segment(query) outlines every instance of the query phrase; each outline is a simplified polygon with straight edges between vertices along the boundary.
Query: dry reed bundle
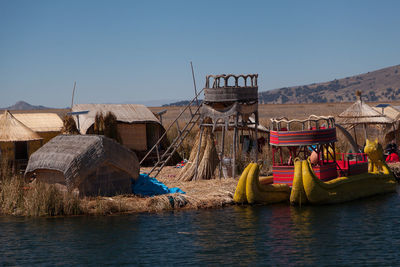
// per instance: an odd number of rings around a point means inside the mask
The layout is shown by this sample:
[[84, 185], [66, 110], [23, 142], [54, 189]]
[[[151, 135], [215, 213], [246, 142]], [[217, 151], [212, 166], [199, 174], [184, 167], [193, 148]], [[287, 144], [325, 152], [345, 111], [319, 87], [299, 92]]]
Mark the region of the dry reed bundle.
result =
[[122, 142], [121, 138], [118, 132], [117, 123], [117, 119], [115, 115], [111, 112], [109, 111], [104, 118], [104, 135], [115, 140], [120, 143]]
[[97, 112], [95, 117], [94, 126], [94, 133], [98, 135], [104, 135], [104, 117], [102, 113], [103, 112]]
[[181, 171], [176, 180], [187, 181], [195, 180], [196, 172], [197, 153], [199, 157], [199, 165], [197, 171], [197, 179], [206, 180], [212, 179], [214, 174], [215, 169], [219, 162], [219, 160], [215, 145], [215, 140], [214, 136], [210, 127], [206, 127], [203, 131], [199, 154], [198, 150], [200, 139], [200, 132], [197, 134], [195, 143], [194, 144], [188, 162]]
[[73, 135], [79, 134], [79, 132], [76, 125], [75, 121], [71, 115], [65, 115], [63, 119], [63, 127], [61, 131], [62, 134], [75, 134]]
[[95, 117], [94, 128], [94, 133], [98, 135], [103, 135], [110, 138], [115, 140], [121, 144], [122, 140], [118, 132], [117, 119], [115, 115], [111, 112], [110, 111], [104, 116], [102, 112], [97, 112]]

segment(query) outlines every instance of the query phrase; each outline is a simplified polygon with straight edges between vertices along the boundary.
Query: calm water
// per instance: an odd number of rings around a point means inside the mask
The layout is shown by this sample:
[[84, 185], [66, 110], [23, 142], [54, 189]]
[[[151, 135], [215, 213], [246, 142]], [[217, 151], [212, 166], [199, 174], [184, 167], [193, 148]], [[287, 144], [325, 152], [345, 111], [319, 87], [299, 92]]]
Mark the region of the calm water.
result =
[[158, 214], [142, 214], [126, 216], [102, 217], [44, 218], [33, 219], [6, 217], [0, 217], [0, 265], [98, 265], [152, 265], [157, 266], [174, 264], [178, 266], [197, 265], [327, 265], [398, 265], [400, 261], [400, 195], [397, 193], [388, 195], [375, 197], [338, 205], [295, 208], [286, 205], [229, 207], [224, 209], [212, 210], [169, 212]]

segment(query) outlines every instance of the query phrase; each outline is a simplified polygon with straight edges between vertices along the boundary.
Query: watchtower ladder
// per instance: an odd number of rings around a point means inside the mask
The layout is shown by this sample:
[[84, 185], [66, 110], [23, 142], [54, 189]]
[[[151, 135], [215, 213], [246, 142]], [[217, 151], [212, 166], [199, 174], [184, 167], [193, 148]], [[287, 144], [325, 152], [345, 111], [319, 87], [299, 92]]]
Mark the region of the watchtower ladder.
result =
[[[184, 108], [173, 122], [169, 126], [153, 147], [147, 153], [140, 162], [140, 166], [152, 152], [156, 150], [157, 156], [157, 161], [152, 168], [148, 174], [149, 176], [153, 173], [152, 177], [156, 177], [171, 158], [180, 146], [184, 140], [193, 128], [200, 118], [200, 105], [198, 97], [202, 93], [204, 89], [195, 95], [195, 97], [191, 100], [189, 104], [184, 107]], [[172, 127], [175, 123], [178, 131], [178, 135], [174, 138], [168, 148], [161, 154], [159, 149], [163, 138], [166, 138], [167, 133], [171, 131]], [[190, 120], [186, 123], [181, 130], [178, 121], [183, 115], [189, 112]]]

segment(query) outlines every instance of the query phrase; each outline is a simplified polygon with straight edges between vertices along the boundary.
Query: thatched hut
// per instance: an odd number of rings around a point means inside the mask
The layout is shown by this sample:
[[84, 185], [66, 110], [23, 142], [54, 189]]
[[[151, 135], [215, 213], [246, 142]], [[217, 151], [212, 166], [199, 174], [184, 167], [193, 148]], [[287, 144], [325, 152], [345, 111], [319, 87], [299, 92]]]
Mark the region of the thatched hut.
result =
[[51, 139], [60, 134], [63, 126], [63, 123], [61, 119], [57, 114], [53, 113], [14, 113], [14, 117], [24, 124], [26, 126], [35, 132], [41, 137], [43, 138], [43, 143], [47, 143]]
[[392, 140], [396, 139], [397, 142], [399, 142], [398, 130], [400, 126], [400, 106], [393, 106], [389, 104], [380, 104], [372, 108], [375, 110], [389, 118], [393, 120], [394, 124], [394, 127], [389, 128], [385, 133], [384, 140], [385, 143], [389, 143]]
[[[362, 127], [364, 132], [364, 140], [371, 136], [367, 134], [367, 126], [378, 126], [381, 128], [389, 128], [394, 127], [394, 121], [388, 117], [375, 110], [363, 101], [362, 102], [361, 92], [357, 90], [357, 98], [356, 102], [352, 104], [349, 108], [344, 111], [337, 116], [336, 123], [344, 127], [349, 131], [353, 130], [355, 137], [354, 139], [357, 141], [356, 127]], [[380, 132], [384, 129], [380, 129], [378, 131]]]
[[159, 121], [151, 111], [145, 105], [129, 104], [78, 104], [73, 106], [72, 111], [75, 112], [89, 111], [85, 114], [82, 114], [78, 116], [73, 116], [79, 128], [80, 134], [93, 134], [96, 114], [101, 113], [105, 115], [109, 112], [111, 112], [115, 115], [117, 122], [117, 129], [123, 145], [136, 152], [139, 158], [153, 147], [165, 130]]
[[95, 135], [59, 135], [51, 140], [33, 154], [30, 158], [25, 174], [27, 178], [35, 177], [37, 181], [52, 184], [58, 184], [66, 187], [69, 191], [78, 190], [80, 196], [95, 195], [111, 195], [127, 193], [131, 193], [131, 179], [137, 179], [139, 172], [139, 164], [135, 153], [126, 148], [115, 141], [107, 137]]
[[0, 115], [0, 158], [5, 159], [15, 164], [17, 168], [23, 168], [26, 164], [29, 156], [41, 146], [43, 138], [22, 123], [18, 120], [7, 110], [4, 113]]

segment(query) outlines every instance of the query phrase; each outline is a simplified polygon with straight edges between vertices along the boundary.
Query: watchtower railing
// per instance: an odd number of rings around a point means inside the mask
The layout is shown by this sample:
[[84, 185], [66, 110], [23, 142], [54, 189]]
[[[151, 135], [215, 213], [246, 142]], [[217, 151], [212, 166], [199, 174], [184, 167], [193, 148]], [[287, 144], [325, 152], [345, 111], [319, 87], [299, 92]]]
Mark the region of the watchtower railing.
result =
[[317, 130], [331, 128], [335, 128], [335, 121], [334, 117], [330, 116], [322, 116], [310, 115], [307, 119], [301, 120], [295, 119], [289, 120], [286, 118], [275, 118], [271, 119], [271, 129], [274, 131], [279, 131], [283, 130], [287, 131], [296, 130], [300, 130], [300, 129], [293, 129], [295, 125], [301, 125], [301, 131], [302, 130]]

